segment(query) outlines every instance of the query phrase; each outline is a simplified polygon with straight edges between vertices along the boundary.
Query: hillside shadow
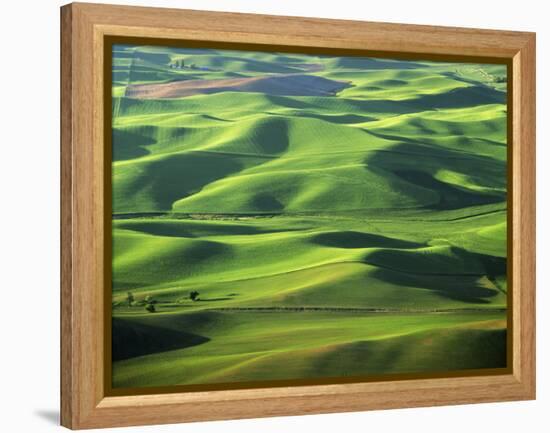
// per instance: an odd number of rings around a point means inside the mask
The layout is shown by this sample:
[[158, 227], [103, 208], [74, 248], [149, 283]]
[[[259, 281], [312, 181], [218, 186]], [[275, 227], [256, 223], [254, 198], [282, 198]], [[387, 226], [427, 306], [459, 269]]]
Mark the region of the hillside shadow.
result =
[[251, 203], [254, 208], [261, 212], [279, 212], [284, 209], [284, 205], [273, 195], [267, 192], [265, 193], [260, 193], [253, 196]]
[[273, 117], [268, 117], [258, 122], [248, 131], [246, 136], [248, 141], [252, 142], [255, 148], [259, 150], [262, 155], [279, 155], [287, 151], [290, 145], [289, 132], [289, 122], [287, 118]]
[[437, 109], [462, 108], [488, 104], [504, 104], [506, 101], [506, 94], [491, 87], [476, 85], [478, 86], [463, 87], [455, 88], [446, 92], [435, 94], [430, 94], [422, 95], [407, 102], [428, 109]]
[[275, 95], [269, 94], [265, 94], [264, 97], [271, 105], [282, 107], [298, 109], [309, 108], [316, 108], [314, 105], [304, 100], [300, 100], [296, 99], [286, 96]]
[[374, 82], [373, 84], [380, 85], [385, 87], [390, 86], [404, 86], [409, 84], [409, 82], [404, 80], [396, 79], [386, 79], [382, 80], [379, 80]]
[[267, 101], [276, 106], [294, 109], [305, 110], [322, 110], [326, 108], [333, 109], [333, 99], [346, 106], [343, 111], [347, 113], [360, 113], [393, 114], [391, 115], [414, 113], [418, 111], [418, 107], [410, 102], [415, 100], [396, 101], [381, 99], [370, 99], [366, 100], [360, 99], [341, 97], [343, 96], [331, 97], [322, 97], [312, 98], [308, 100], [302, 99], [299, 100], [291, 97], [265, 94], [264, 96]]
[[415, 242], [411, 242], [399, 239], [368, 233], [352, 231], [338, 231], [336, 232], [331, 232], [318, 234], [312, 237], [310, 241], [316, 244], [332, 247], [353, 249], [356, 248], [372, 248], [376, 247], [389, 248], [416, 248], [423, 245]]
[[414, 98], [397, 101], [378, 99], [361, 100], [355, 99], [337, 98], [341, 101], [363, 112], [378, 113], [405, 114], [431, 110], [444, 109], [463, 108], [489, 104], [505, 104], [507, 95], [503, 92], [490, 87], [482, 86], [472, 86], [456, 88], [443, 93], [421, 95]]
[[480, 194], [462, 189], [436, 179], [431, 175], [421, 171], [415, 170], [394, 170], [394, 174], [404, 180], [415, 185], [435, 191], [439, 194], [439, 202], [425, 207], [436, 210], [448, 210], [485, 204], [499, 203], [504, 199], [500, 196], [484, 194]]
[[[396, 286], [416, 287], [437, 292], [440, 296], [453, 300], [471, 304], [487, 304], [491, 302], [487, 299], [498, 295], [500, 290], [486, 287], [478, 280], [485, 275], [490, 281], [494, 281], [496, 277], [506, 275], [506, 258], [497, 257], [470, 252], [464, 249], [456, 247], [451, 247], [454, 256], [447, 258], [436, 255], [432, 258], [412, 254], [397, 250], [380, 250], [372, 252], [365, 258], [364, 262], [377, 267], [372, 276], [376, 278]], [[453, 271], [452, 261], [456, 262], [456, 269], [467, 268], [467, 263], [478, 263], [480, 271], [467, 274]], [[442, 270], [442, 260], [447, 260]]]
[[434, 328], [409, 334], [369, 340], [361, 340], [333, 346], [311, 359], [312, 371], [322, 374], [354, 375], [426, 372], [439, 372], [474, 369], [493, 368], [501, 368], [506, 366], [506, 329], [477, 329], [475, 324], [462, 328]]
[[360, 100], [341, 98], [337, 98], [341, 101], [363, 112], [377, 113], [406, 114], [421, 111], [444, 109], [463, 108], [489, 104], [502, 104], [506, 103], [506, 93], [490, 87], [478, 86], [463, 87], [455, 88], [445, 92], [434, 94], [426, 94], [418, 96], [414, 98], [397, 101], [378, 99]]
[[160, 52], [146, 52], [135, 50], [134, 53], [134, 59], [152, 63], [159, 65], [167, 65], [171, 59], [169, 54]]
[[235, 56], [228, 55], [226, 51], [223, 56], [218, 53], [212, 53], [216, 57], [211, 57], [209, 67], [212, 67], [227, 70], [227, 63], [234, 63], [239, 64], [239, 71], [244, 73], [252, 72], [270, 74], [289, 74], [301, 72], [301, 70], [295, 67], [280, 63], [254, 59], [245, 57]]
[[480, 191], [445, 182], [436, 178], [437, 173], [443, 170], [456, 173], [468, 179], [471, 183], [486, 187], [505, 187], [506, 173], [506, 163], [483, 155], [466, 154], [432, 145], [422, 145], [405, 139], [385, 150], [371, 153], [365, 160], [365, 170], [374, 167], [384, 170], [388, 174], [387, 179], [395, 190], [400, 191], [414, 198], [414, 190], [406, 189], [403, 182], [418, 188], [432, 191], [438, 195], [438, 201], [423, 205], [425, 209], [444, 210], [449, 210], [478, 205], [498, 203], [506, 200], [506, 194], [498, 191]]
[[335, 59], [335, 68], [371, 70], [392, 69], [408, 70], [411, 69], [425, 68], [427, 65], [411, 61], [389, 60], [360, 57], [340, 57]]
[[302, 231], [302, 228], [272, 228], [241, 224], [210, 224], [206, 223], [198, 225], [195, 221], [191, 224], [187, 224], [177, 221], [152, 221], [142, 222], [138, 220], [131, 221], [117, 222], [115, 228], [134, 231], [157, 236], [189, 238], [197, 238], [209, 235], [249, 235], [264, 234], [282, 232], [289, 232]]
[[[229, 244], [220, 242], [201, 240], [185, 240], [178, 243], [177, 247], [170, 249], [169, 253], [156, 251], [151, 251], [150, 254], [155, 255], [156, 259], [152, 259], [138, 267], [131, 267], [132, 271], [115, 273], [113, 277], [113, 286], [117, 291], [122, 290], [127, 290], [132, 288], [132, 282], [141, 282], [140, 287], [144, 287], [156, 281], [168, 281], [172, 279], [178, 279], [186, 277], [195, 272], [205, 272], [209, 270], [209, 264], [217, 262], [217, 258], [224, 259], [231, 256], [234, 247]], [[116, 238], [114, 244], [115, 252], [117, 247]]]
[[[424, 146], [429, 145], [424, 137], [420, 139], [416, 139], [409, 136], [401, 136], [389, 133], [369, 130], [366, 127], [361, 129], [369, 134], [384, 139], [404, 143], [416, 144]], [[457, 135], [454, 139], [456, 144], [465, 146], [474, 142], [481, 142], [489, 146], [507, 147], [507, 144], [502, 142], [497, 141], [486, 138], [476, 137], [472, 138], [464, 135], [458, 135], [463, 131], [456, 131]], [[434, 136], [434, 131], [429, 129], [425, 129], [430, 135]], [[418, 127], [418, 122], [416, 125], [412, 122], [410, 123]]]
[[194, 240], [188, 247], [175, 253], [171, 256], [177, 262], [192, 266], [193, 265], [205, 262], [214, 257], [229, 254], [233, 251], [233, 246], [228, 244], [214, 241], [200, 240]]
[[133, 321], [121, 318], [112, 318], [112, 358], [113, 362], [136, 357], [173, 350], [191, 347], [209, 342], [210, 339], [201, 335], [154, 326], [147, 325], [141, 322]]
[[121, 190], [117, 191], [117, 187], [122, 182], [114, 182], [114, 199], [113, 206], [115, 213], [118, 208], [118, 197], [123, 197], [125, 201], [139, 201], [137, 197], [145, 191], [149, 191], [156, 210], [171, 210], [173, 203], [200, 191], [206, 185], [241, 170], [243, 166], [238, 157], [225, 154], [219, 155], [212, 153], [189, 152], [182, 154], [175, 154], [141, 164], [140, 163], [141, 175], [136, 177]]
[[155, 144], [156, 141], [144, 135], [122, 129], [113, 128], [112, 133], [112, 161], [119, 161], [132, 159], [148, 155], [150, 152], [145, 147], [149, 145]]
[[293, 113], [293, 116], [299, 117], [312, 118], [321, 120], [337, 124], [349, 124], [362, 123], [374, 121], [378, 120], [376, 117], [363, 115], [352, 114], [330, 115], [325, 115], [316, 113], [306, 112], [300, 113]]
[[[480, 276], [464, 276], [458, 275], [452, 276], [430, 275], [425, 275], [415, 274], [379, 268], [372, 273], [374, 277], [396, 286], [407, 287], [416, 287], [436, 292], [442, 297], [452, 300], [470, 304], [488, 304], [491, 302], [487, 299], [496, 296], [500, 291], [484, 287], [478, 281]], [[460, 279], [461, 284], [460, 288], [456, 288], [456, 279]]]
[[476, 86], [478, 86], [482, 85], [490, 88], [494, 88], [489, 84], [480, 84], [480, 81], [478, 81], [460, 75], [454, 72], [441, 72], [441, 76], [442, 75], [460, 82], [462, 82]]

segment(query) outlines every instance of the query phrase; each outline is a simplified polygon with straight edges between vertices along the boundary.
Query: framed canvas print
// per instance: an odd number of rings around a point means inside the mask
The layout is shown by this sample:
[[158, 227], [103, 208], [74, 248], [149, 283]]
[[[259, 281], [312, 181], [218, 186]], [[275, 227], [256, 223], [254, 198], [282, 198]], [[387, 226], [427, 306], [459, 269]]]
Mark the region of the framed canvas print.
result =
[[535, 35], [527, 33], [85, 4], [73, 4], [62, 7], [62, 270], [62, 424], [71, 429], [527, 399], [535, 399]]

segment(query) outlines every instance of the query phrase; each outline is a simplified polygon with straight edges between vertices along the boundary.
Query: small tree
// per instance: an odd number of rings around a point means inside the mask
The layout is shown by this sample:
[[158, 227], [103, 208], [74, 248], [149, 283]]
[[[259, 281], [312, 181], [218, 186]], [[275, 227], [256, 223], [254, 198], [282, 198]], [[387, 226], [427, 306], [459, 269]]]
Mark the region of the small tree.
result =
[[151, 295], [147, 295], [144, 300], [146, 304], [156, 304], [157, 302]]
[[152, 313], [156, 312], [155, 304], [157, 303], [157, 299], [156, 301], [151, 295], [147, 295], [144, 300], [145, 304], [145, 308], [148, 312]]
[[127, 292], [127, 296], [126, 299], [128, 303], [128, 306], [132, 306], [132, 304], [135, 300], [134, 295], [133, 296], [132, 292]]
[[198, 300], [199, 292], [194, 290], [190, 292], [189, 297], [192, 301], [196, 301]]

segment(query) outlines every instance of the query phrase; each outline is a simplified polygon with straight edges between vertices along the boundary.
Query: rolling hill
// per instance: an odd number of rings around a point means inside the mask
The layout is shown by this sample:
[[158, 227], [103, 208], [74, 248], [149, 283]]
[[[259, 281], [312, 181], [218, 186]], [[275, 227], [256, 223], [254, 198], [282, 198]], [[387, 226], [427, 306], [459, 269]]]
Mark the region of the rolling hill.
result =
[[[507, 277], [507, 157], [506, 66], [363, 58], [119, 45], [113, 51], [113, 386], [118, 388], [365, 376], [392, 373], [434, 373], [506, 366]], [[155, 313], [144, 309], [153, 304]]]

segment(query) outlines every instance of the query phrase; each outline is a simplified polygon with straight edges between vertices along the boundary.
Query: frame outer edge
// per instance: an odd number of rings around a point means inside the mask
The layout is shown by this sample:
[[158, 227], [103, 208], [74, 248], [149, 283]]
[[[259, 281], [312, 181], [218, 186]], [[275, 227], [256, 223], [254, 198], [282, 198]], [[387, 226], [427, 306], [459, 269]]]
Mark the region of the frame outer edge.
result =
[[[90, 186], [90, 173], [83, 173], [95, 160], [88, 141], [93, 135], [89, 115], [93, 113], [90, 101], [94, 98], [86, 87], [92, 80], [89, 55], [79, 54], [81, 49], [93, 44], [90, 38], [94, 26], [103, 24], [103, 16], [95, 15], [100, 9], [115, 10], [112, 6], [77, 4], [62, 6], [61, 14], [61, 258], [61, 425], [72, 429], [169, 423], [316, 413], [323, 413], [447, 404], [456, 404], [531, 399], [535, 398], [535, 245], [535, 197], [534, 193], [535, 171], [535, 37], [533, 33], [522, 34], [524, 46], [515, 46], [519, 78], [519, 97], [514, 99], [514, 107], [518, 112], [513, 118], [521, 123], [515, 126], [514, 138], [518, 138], [521, 148], [514, 174], [522, 177], [513, 205], [518, 211], [513, 214], [521, 219], [517, 241], [518, 253], [518, 273], [523, 284], [514, 300], [521, 324], [514, 347], [515, 381], [513, 385], [503, 381], [498, 387], [503, 389], [498, 396], [476, 386], [472, 390], [475, 398], [454, 397], [450, 390], [441, 390], [441, 400], [435, 403], [429, 399], [411, 399], [417, 390], [401, 390], [402, 398], [394, 401], [390, 398], [370, 405], [356, 401], [346, 406], [325, 403], [330, 394], [305, 396], [267, 397], [253, 410], [241, 410], [226, 401], [204, 401], [209, 410], [215, 407], [222, 409], [216, 416], [199, 416], [200, 414], [175, 414], [194, 403], [169, 403], [159, 398], [157, 408], [147, 415], [140, 412], [140, 398], [136, 398], [136, 404], [106, 407], [104, 401], [96, 402], [95, 362], [89, 353], [96, 342], [92, 323], [98, 314], [83, 308], [88, 300], [95, 302], [94, 269], [96, 253], [80, 257], [86, 246], [93, 250], [97, 245], [96, 241], [81, 232], [85, 227], [97, 231], [97, 223], [94, 219], [93, 205], [83, 193], [95, 193], [98, 187]], [[283, 404], [283, 400], [294, 405], [294, 410]], [[156, 10], [140, 8], [142, 12]], [[172, 413], [161, 416], [167, 410]], [[361, 391], [358, 396], [365, 397]]]
[[60, 125], [61, 129], [60, 158], [60, 172], [61, 213], [60, 236], [61, 254], [60, 258], [61, 272], [60, 280], [61, 284], [60, 303], [61, 314], [60, 345], [61, 349], [60, 380], [60, 421], [61, 425], [69, 428], [73, 428], [74, 400], [73, 363], [73, 327], [72, 248], [72, 158], [73, 154], [72, 143], [73, 135], [72, 131], [73, 73], [72, 57], [73, 47], [73, 16], [72, 5], [61, 6], [60, 11], [61, 36], [60, 40], [61, 58], [61, 79], [60, 86], [61, 108]]
[[521, 300], [520, 309], [522, 316], [520, 334], [521, 351], [520, 356], [521, 361], [520, 380], [524, 387], [527, 399], [536, 399], [536, 250], [536, 34], [532, 32], [527, 39], [527, 42], [520, 52], [521, 58], [521, 80], [519, 137], [521, 145], [520, 167], [521, 185], [521, 194], [519, 202], [523, 215], [521, 219], [520, 247], [520, 280], [522, 285], [520, 291]]

